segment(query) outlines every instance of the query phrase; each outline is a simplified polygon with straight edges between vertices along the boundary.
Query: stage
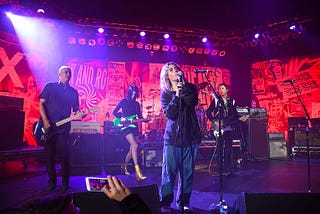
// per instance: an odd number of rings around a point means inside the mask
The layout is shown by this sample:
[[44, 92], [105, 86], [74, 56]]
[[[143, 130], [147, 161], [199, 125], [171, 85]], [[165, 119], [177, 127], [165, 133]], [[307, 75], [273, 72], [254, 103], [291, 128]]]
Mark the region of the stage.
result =
[[[314, 200], [319, 200], [319, 194], [315, 195], [307, 194], [308, 190], [308, 176], [307, 158], [302, 154], [290, 158], [266, 159], [250, 159], [249, 157], [247, 162], [234, 162], [234, 169], [233, 174], [227, 177], [223, 176], [222, 191], [220, 193], [220, 177], [217, 172], [217, 168], [214, 162], [210, 165], [210, 155], [205, 155], [199, 156], [195, 171], [194, 185], [191, 200], [191, 204], [194, 209], [194, 213], [212, 213], [209, 206], [214, 203], [218, 203], [221, 196], [223, 200], [227, 203], [230, 213], [233, 206], [240, 207], [254, 198], [255, 209], [263, 209], [266, 197], [270, 203], [266, 206], [271, 207], [279, 206], [278, 194], [283, 193], [282, 198], [286, 199], [286, 204], [281, 204], [289, 208], [296, 204], [301, 204], [300, 198], [309, 196]], [[32, 158], [28, 157], [26, 166], [23, 161], [15, 160], [2, 161], [0, 164], [0, 193], [2, 196], [0, 210], [16, 208], [31, 199], [51, 194], [60, 194], [59, 189], [61, 186], [61, 177], [58, 178], [58, 186], [56, 191], [52, 193], [47, 193], [47, 175], [45, 169], [43, 157], [38, 157]], [[120, 175], [120, 165], [115, 163], [109, 164], [107, 162], [100, 165], [83, 166], [79, 165], [72, 167], [72, 175], [70, 179], [70, 186], [69, 193], [75, 193], [86, 192], [85, 181], [85, 176], [93, 176], [104, 177], [107, 175], [118, 175], [129, 187], [139, 188], [147, 185], [156, 184], [159, 188], [161, 177], [161, 167], [149, 166], [144, 166], [143, 171], [149, 177], [141, 182], [137, 182], [133, 173], [129, 176]], [[320, 157], [311, 157], [310, 166], [310, 185], [312, 193], [320, 193]], [[172, 207], [172, 213], [180, 213], [173, 202]], [[135, 170], [131, 164], [128, 169], [132, 172]], [[245, 203], [243, 194], [246, 198]], [[318, 206], [316, 202], [314, 206]], [[237, 213], [245, 213], [241, 211]]]

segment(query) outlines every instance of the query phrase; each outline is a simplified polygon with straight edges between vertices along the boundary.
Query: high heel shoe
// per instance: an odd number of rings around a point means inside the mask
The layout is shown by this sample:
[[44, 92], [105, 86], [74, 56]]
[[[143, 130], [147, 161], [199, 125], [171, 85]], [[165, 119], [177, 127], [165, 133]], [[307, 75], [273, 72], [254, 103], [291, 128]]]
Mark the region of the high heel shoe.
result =
[[140, 165], [135, 165], [136, 177], [137, 181], [143, 180], [147, 178], [148, 177], [144, 176], [139, 166]]
[[122, 169], [123, 174], [128, 175], [130, 175], [130, 173], [127, 169], [127, 164], [125, 163], [124, 162], [121, 166], [121, 171]]

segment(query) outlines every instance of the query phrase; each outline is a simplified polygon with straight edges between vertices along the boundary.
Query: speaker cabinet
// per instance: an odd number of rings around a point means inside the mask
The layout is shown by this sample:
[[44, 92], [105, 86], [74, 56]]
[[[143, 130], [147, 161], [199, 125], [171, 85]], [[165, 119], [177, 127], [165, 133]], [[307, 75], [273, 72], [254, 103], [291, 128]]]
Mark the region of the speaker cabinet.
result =
[[120, 165], [124, 160], [128, 151], [129, 151], [130, 146], [126, 139], [124, 135], [120, 133], [104, 134], [104, 165]]
[[100, 134], [92, 134], [76, 133], [72, 133], [69, 138], [69, 142], [71, 146], [71, 165], [74, 166], [102, 166], [102, 135]]
[[1, 120], [0, 125], [0, 150], [6, 150], [15, 149], [23, 147], [24, 124], [25, 118], [25, 113], [22, 111], [0, 111], [0, 116]]
[[[122, 214], [118, 203], [108, 198], [104, 193], [100, 192], [81, 192], [77, 193], [73, 193], [73, 201], [76, 206], [80, 208], [82, 214], [104, 214], [108, 213], [117, 214]], [[145, 202], [152, 214], [160, 214], [160, 208], [158, 192], [158, 188], [156, 184], [153, 185], [129, 187], [132, 192], [139, 194], [143, 201]]]
[[284, 140], [269, 140], [270, 156], [270, 158], [283, 158], [288, 156], [287, 149], [286, 141]]
[[267, 119], [265, 118], [249, 118], [248, 121], [248, 138], [247, 143], [248, 141], [247, 149], [249, 153], [252, 157], [257, 159], [262, 158], [268, 158], [269, 156], [269, 147], [267, 137]]
[[320, 207], [319, 199], [320, 195], [319, 193], [257, 193], [251, 194], [242, 192], [238, 198], [233, 206], [233, 213], [240, 214], [268, 214], [299, 213], [305, 213], [312, 214], [319, 213]]

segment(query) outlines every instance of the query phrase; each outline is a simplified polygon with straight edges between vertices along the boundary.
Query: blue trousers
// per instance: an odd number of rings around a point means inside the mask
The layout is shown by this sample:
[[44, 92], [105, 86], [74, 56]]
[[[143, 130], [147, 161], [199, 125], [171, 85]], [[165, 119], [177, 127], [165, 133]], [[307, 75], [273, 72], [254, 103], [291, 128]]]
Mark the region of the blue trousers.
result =
[[[173, 201], [174, 197], [173, 192], [175, 181], [176, 175], [179, 173], [178, 187], [177, 192], [177, 204], [183, 203], [184, 204], [189, 204], [192, 190], [193, 181], [194, 169], [199, 147], [199, 144], [195, 144], [188, 147], [183, 147], [183, 159], [181, 159], [181, 147], [177, 147], [170, 145], [165, 145], [163, 151], [162, 179], [161, 181], [160, 194], [161, 206], [169, 206]], [[181, 170], [183, 177], [183, 196], [181, 193]], [[182, 160], [183, 162], [182, 168], [181, 166]]]

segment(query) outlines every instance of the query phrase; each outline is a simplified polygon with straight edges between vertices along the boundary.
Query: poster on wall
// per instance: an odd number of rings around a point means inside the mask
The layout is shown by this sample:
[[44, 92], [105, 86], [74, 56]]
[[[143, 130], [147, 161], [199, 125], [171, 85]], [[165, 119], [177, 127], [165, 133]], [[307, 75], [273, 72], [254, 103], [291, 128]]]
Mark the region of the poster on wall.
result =
[[280, 59], [275, 59], [253, 63], [250, 70], [252, 85], [252, 93], [253, 91], [252, 101], [257, 107], [266, 108], [268, 116], [268, 132], [288, 132], [288, 117], [306, 117], [306, 115], [302, 105], [299, 99], [301, 97], [307, 111], [311, 118], [320, 118], [320, 113], [319, 109], [320, 103], [320, 57], [309, 58], [307, 57], [294, 57], [296, 58]]

